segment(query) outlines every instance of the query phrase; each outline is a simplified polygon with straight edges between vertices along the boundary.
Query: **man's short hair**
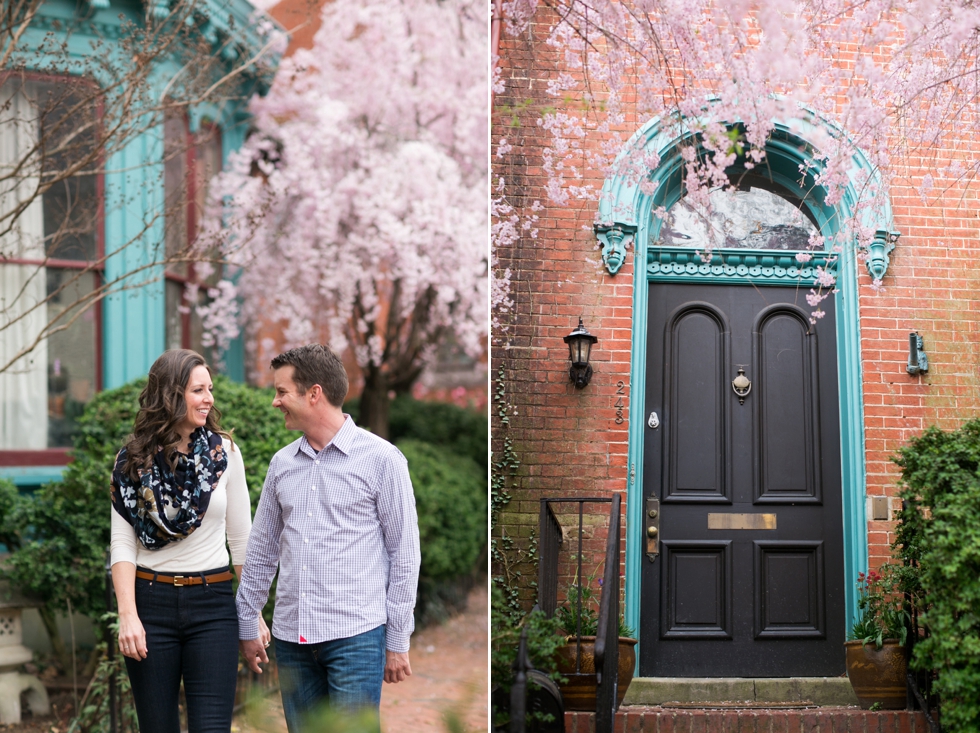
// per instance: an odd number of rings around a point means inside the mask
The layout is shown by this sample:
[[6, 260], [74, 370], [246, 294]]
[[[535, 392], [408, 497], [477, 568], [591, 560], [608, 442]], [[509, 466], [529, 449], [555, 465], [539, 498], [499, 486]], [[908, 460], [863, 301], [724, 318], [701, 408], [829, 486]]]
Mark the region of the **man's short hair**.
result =
[[314, 385], [319, 384], [328, 400], [334, 406], [341, 407], [348, 391], [348, 378], [342, 362], [334, 352], [322, 344], [311, 344], [291, 349], [277, 356], [271, 362], [271, 369], [277, 370], [285, 366], [294, 366], [293, 380], [303, 395]]

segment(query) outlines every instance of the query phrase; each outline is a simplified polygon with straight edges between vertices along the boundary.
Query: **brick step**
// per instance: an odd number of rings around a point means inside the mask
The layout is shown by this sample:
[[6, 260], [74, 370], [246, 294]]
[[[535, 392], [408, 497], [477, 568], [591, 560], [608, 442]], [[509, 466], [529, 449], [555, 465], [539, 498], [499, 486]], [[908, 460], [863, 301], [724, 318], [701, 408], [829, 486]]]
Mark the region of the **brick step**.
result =
[[[929, 727], [922, 712], [898, 711], [868, 711], [853, 707], [828, 707], [792, 710], [778, 709], [727, 710], [689, 710], [654, 707], [624, 706], [616, 713], [614, 733], [929, 733]], [[565, 733], [595, 733], [594, 713], [569, 711], [565, 715]]]

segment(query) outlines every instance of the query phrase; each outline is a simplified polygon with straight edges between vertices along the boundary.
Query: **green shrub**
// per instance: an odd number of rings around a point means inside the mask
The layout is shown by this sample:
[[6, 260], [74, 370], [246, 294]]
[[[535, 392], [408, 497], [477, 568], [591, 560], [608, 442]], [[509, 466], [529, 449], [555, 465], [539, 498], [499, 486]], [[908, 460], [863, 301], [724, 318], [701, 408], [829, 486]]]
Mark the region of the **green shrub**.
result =
[[[469, 457], [482, 469], [485, 480], [488, 460], [488, 418], [486, 413], [465, 409], [449, 403], [416, 400], [406, 395], [400, 395], [391, 402], [390, 413], [389, 439], [396, 444], [401, 440], [414, 439], [445, 447], [455, 454]], [[359, 401], [354, 399], [344, 405], [344, 410], [357, 420], [359, 409]]]
[[397, 445], [406, 457], [413, 485], [419, 522], [421, 557], [419, 596], [416, 606], [416, 618], [423, 624], [441, 618], [452, 607], [460, 608], [481, 560], [485, 559], [487, 535], [487, 496], [485, 475], [469, 458], [453, 454], [446, 449], [416, 440], [402, 440]]
[[912, 663], [914, 668], [938, 672], [935, 689], [941, 697], [943, 729], [951, 732], [980, 730], [980, 420], [973, 420], [954, 431], [945, 432], [933, 426], [900, 450], [896, 462], [902, 469], [902, 479], [905, 485], [900, 495], [904, 502], [896, 547], [901, 547], [904, 560], [918, 563], [920, 589], [912, 589], [925, 601], [920, 620], [929, 634], [916, 645]]
[[[556, 616], [550, 619], [540, 610], [534, 610], [527, 614], [516, 613], [507, 602], [504, 592], [496, 583], [492, 583], [490, 600], [492, 637], [491, 642], [491, 680], [492, 688], [491, 708], [492, 728], [506, 730], [509, 723], [509, 696], [514, 677], [513, 665], [517, 655], [522, 629], [527, 627], [526, 650], [532, 667], [547, 674], [555, 681], [562, 681], [555, 660], [556, 651], [565, 644], [564, 638], [560, 633], [560, 618]], [[541, 720], [541, 713], [528, 713], [528, 729], [533, 729], [533, 720]]]

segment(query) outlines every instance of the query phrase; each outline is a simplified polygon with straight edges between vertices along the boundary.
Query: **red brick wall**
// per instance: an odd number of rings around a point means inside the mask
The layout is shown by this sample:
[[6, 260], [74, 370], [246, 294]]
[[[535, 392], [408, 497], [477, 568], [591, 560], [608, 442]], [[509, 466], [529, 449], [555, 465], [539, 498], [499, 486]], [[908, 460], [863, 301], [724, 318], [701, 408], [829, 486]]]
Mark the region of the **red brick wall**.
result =
[[326, 0], [282, 0], [269, 8], [268, 13], [290, 33], [290, 42], [285, 53], [286, 57], [290, 55], [298, 48], [312, 49], [314, 37], [321, 24], [321, 9]]
[[[492, 425], [495, 455], [499, 454], [503, 434], [510, 437], [521, 462], [510, 492], [513, 497], [496, 531], [526, 538], [532, 526], [536, 532], [541, 496], [609, 496], [613, 491], [622, 493], [624, 513], [627, 474], [633, 262], [631, 256], [616, 276], [610, 276], [603, 266], [592, 229], [595, 207], [592, 202], [574, 202], [565, 208], [549, 205], [540, 150], [548, 144], [548, 133], [536, 124], [544, 107], [554, 104], [544, 91], [557, 62], [554, 50], [539, 39], [505, 37], [500, 51], [508, 89], [494, 98], [493, 143], [505, 137], [515, 150], [502, 161], [494, 157], [494, 180], [503, 176], [507, 200], [527, 213], [536, 199], [546, 206], [535, 223], [536, 239], [528, 232], [516, 246], [497, 253], [502, 265], [512, 271], [513, 310], [502, 318], [507, 330], [498, 332], [492, 351], [492, 374], [504, 366], [506, 400], [513, 409], [506, 428], [496, 419]], [[588, 388], [577, 390], [569, 381], [569, 350], [562, 338], [576, 327], [579, 318], [599, 339], [592, 352], [593, 376]], [[583, 574], [587, 578], [596, 571], [604, 552], [609, 504], [587, 505]], [[572, 540], [577, 528], [576, 506], [568, 503], [554, 507]], [[574, 575], [574, 551], [568, 542], [561, 553], [563, 584]], [[616, 400], [623, 397], [622, 424], [616, 424]], [[601, 189], [602, 175], [590, 171], [589, 182]], [[529, 607], [533, 603], [534, 591], [524, 593]], [[548, 28], [539, 22], [534, 31], [542, 35]], [[624, 382], [623, 395], [616, 394], [619, 381]]]
[[[897, 231], [903, 232], [892, 255], [882, 294], [872, 292], [868, 275], [862, 266], [860, 300], [866, 448], [867, 492], [869, 496], [895, 496], [899, 471], [889, 458], [911, 437], [933, 424], [949, 430], [978, 415], [980, 400], [980, 223], [977, 212], [977, 186], [955, 186], [938, 199], [933, 195], [924, 203], [907, 178], [890, 190]], [[888, 557], [894, 523], [869, 520], [869, 553], [875, 566]], [[913, 377], [906, 373], [909, 332], [919, 331], [930, 362], [928, 375]], [[924, 167], [911, 178], [916, 184], [930, 168]]]
[[[506, 200], [529, 217], [533, 200], [545, 204], [535, 225], [537, 238], [527, 232], [519, 242], [496, 253], [501, 267], [510, 268], [513, 309], [501, 318], [507, 329], [498, 330], [492, 352], [492, 375], [505, 368], [505, 400], [512, 409], [507, 425], [495, 418], [493, 429], [495, 455], [499, 455], [503, 435], [511, 439], [521, 464], [511, 482], [512, 501], [494, 531], [524, 538], [537, 523], [538, 501], [542, 496], [624, 494], [627, 483], [627, 422], [615, 424], [618, 381], [625, 383], [623, 418], [629, 418], [631, 313], [633, 268], [632, 252], [616, 277], [603, 269], [592, 230], [596, 204], [584, 201], [557, 208], [547, 200], [541, 150], [549, 144], [548, 133], [537, 124], [543, 108], [556, 104], [544, 91], [560, 62], [553, 48], [543, 43], [548, 19], [541, 9], [531, 32], [517, 39], [504, 36], [499, 54], [506, 88], [494, 98], [493, 143], [505, 137], [514, 150], [503, 158], [494, 158], [494, 182], [503, 177]], [[913, 186], [929, 168], [928, 161], [914, 161], [923, 168], [895, 184], [891, 192], [896, 228], [902, 232], [880, 293], [874, 292], [863, 264], [859, 264], [861, 335], [868, 496], [895, 496], [898, 471], [888, 458], [909, 438], [931, 424], [951, 428], [976, 415], [980, 399], [980, 216], [977, 212], [977, 186], [953, 187], [937, 200], [935, 194], [924, 204]], [[576, 390], [568, 380], [568, 354], [562, 338], [574, 328], [580, 315], [599, 340], [593, 351], [594, 378], [585, 390]], [[923, 336], [931, 367], [927, 376], [911, 377], [905, 372], [909, 332], [916, 330]], [[888, 556], [894, 522], [868, 521], [869, 551], [874, 567]], [[590, 532], [586, 577], [596, 567], [602, 554], [604, 530]], [[963, 139], [956, 148], [975, 151], [979, 145]], [[588, 182], [601, 188], [601, 176], [590, 170]], [[630, 133], [647, 120], [629, 120]], [[607, 519], [595, 516], [592, 521], [604, 528]], [[524, 597], [530, 606], [534, 593], [527, 589]]]

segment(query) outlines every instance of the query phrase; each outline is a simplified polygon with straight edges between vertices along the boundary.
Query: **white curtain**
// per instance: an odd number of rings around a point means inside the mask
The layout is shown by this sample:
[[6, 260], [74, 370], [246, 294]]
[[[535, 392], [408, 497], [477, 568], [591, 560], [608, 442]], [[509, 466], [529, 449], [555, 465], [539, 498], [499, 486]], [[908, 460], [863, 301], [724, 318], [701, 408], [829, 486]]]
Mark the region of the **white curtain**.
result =
[[[42, 200], [35, 193], [40, 174], [40, 162], [35, 158], [15, 173], [16, 166], [26, 160], [38, 137], [38, 115], [28, 86], [14, 77], [0, 87], [0, 217], [9, 213], [21, 203], [33, 199], [28, 207], [19, 215], [11, 228], [9, 217], [0, 220], [0, 251], [5, 259], [40, 260], [44, 257]], [[42, 449], [48, 446], [47, 342], [43, 341], [0, 374], [0, 450], [25, 449]], [[45, 268], [37, 265], [7, 264], [0, 259], [0, 370], [17, 353], [33, 342], [47, 322]]]

